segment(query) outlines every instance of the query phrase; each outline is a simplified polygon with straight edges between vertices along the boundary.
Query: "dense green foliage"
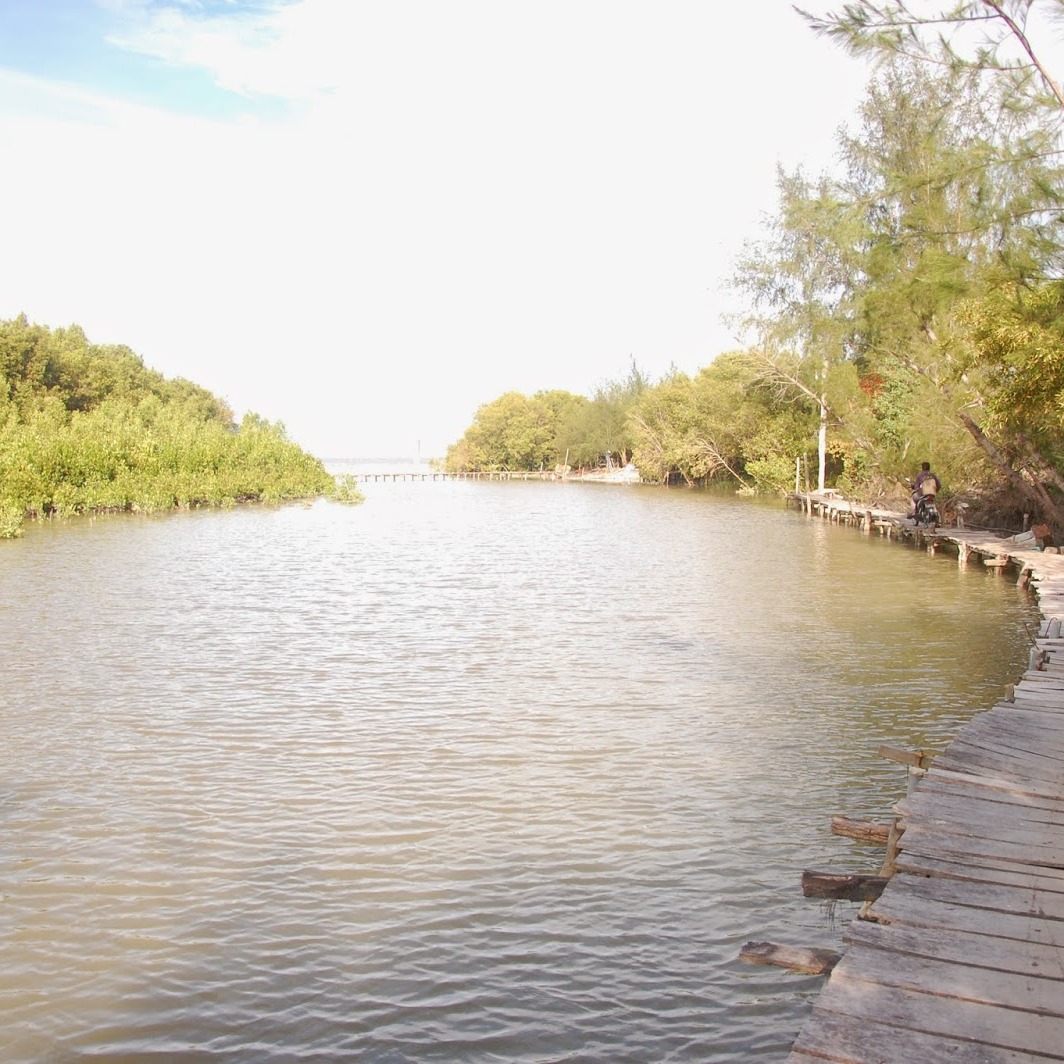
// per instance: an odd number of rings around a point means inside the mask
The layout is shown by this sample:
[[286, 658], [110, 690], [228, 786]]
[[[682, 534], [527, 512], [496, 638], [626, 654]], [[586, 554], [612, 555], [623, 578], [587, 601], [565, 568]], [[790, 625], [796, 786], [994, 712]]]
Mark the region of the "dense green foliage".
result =
[[184, 379], [166, 380], [126, 347], [92, 345], [78, 327], [54, 330], [19, 319], [0, 322], [0, 536], [18, 535], [25, 517], [61, 516], [99, 510], [155, 511], [204, 505], [230, 505], [239, 501], [278, 501], [333, 492], [335, 483], [320, 463], [286, 438], [283, 426], [248, 413], [237, 427], [229, 408], [210, 392]]
[[626, 379], [604, 385], [590, 399], [561, 390], [541, 391], [530, 398], [513, 391], [479, 408], [469, 429], [447, 452], [446, 467], [451, 470], [542, 470], [563, 466], [592, 468], [609, 460], [625, 465], [632, 456], [635, 436], [630, 414], [649, 384], [633, 363]]
[[[736, 265], [734, 284], [748, 309], [735, 322], [746, 346], [718, 357], [694, 376], [676, 374], [624, 394], [624, 402], [612, 405], [614, 446], [600, 436], [588, 454], [631, 454], [646, 479], [719, 480], [750, 490], [787, 490], [799, 475], [814, 487], [831, 484], [867, 499], [903, 495], [902, 480], [928, 459], [947, 487], [944, 503], [963, 495], [1007, 521], [1042, 519], [1064, 536], [1064, 176], [1060, 143], [1064, 96], [1046, 75], [1024, 26], [1036, 0], [984, 4], [968, 0], [916, 18], [902, 0], [858, 1], [815, 25], [881, 60], [862, 105], [858, 129], [839, 134], [840, 172], [811, 179], [799, 171], [778, 173], [779, 203], [761, 238], [748, 243]], [[595, 399], [570, 398], [571, 434], [544, 416], [534, 453], [494, 446], [507, 432], [508, 409], [489, 403], [451, 456], [452, 463], [537, 468], [561, 463], [563, 444], [582, 461]], [[540, 400], [508, 396], [509, 408]]]

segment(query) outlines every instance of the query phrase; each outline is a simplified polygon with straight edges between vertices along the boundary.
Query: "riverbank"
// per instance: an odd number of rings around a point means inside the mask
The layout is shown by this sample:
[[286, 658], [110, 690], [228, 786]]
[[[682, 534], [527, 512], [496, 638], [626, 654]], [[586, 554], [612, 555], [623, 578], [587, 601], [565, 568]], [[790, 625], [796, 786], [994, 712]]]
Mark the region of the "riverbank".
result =
[[[821, 495], [792, 497], [806, 513], [909, 539], [932, 552], [955, 548], [961, 565], [976, 561], [1000, 572], [1010, 570], [1036, 594], [1042, 619], [1026, 672], [1002, 700], [961, 728], [948, 747], [917, 774], [909, 795], [894, 807], [882, 883], [870, 885], [871, 897], [844, 936], [845, 951], [833, 970], [793, 1045], [788, 1064], [828, 1060], [858, 1064], [921, 1060], [1033, 1062], [1064, 1059], [1064, 675], [1064, 558], [1058, 551], [963, 529], [918, 530], [902, 515], [853, 508], [840, 499]], [[917, 750], [914, 764], [927, 761]]]

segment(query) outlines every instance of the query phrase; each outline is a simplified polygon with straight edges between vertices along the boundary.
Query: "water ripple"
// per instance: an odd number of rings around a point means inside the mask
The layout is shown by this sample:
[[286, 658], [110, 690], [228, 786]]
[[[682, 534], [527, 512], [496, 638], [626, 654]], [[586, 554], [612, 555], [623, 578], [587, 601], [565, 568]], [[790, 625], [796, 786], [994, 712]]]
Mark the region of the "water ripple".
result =
[[601, 1062], [782, 1060], [819, 982], [737, 963], [738, 948], [749, 937], [802, 945], [838, 943], [840, 924], [798, 895], [798, 872], [815, 864], [873, 867], [877, 856], [827, 834], [829, 814], [881, 817], [904, 783], [873, 754], [879, 741], [933, 747], [1022, 668], [1030, 604], [1007, 583], [768, 507], [684, 492], [441, 483], [373, 486], [365, 507], [313, 506], [48, 525], [3, 548], [0, 834], [1, 1056], [6, 1061], [446, 1061]]

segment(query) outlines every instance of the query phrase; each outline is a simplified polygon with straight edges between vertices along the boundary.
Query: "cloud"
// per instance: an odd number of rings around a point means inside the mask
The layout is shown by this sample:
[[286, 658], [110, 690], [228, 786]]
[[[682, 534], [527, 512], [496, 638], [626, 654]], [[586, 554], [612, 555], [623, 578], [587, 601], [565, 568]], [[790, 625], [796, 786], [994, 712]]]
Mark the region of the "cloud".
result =
[[119, 24], [106, 37], [114, 46], [174, 65], [205, 70], [219, 88], [245, 96], [272, 96], [297, 101], [309, 100], [333, 90], [342, 78], [344, 63], [343, 43], [358, 6], [341, 0], [303, 0], [297, 3], [230, 3], [221, 8], [194, 2], [161, 3], [149, 1], [118, 4], [112, 8]]

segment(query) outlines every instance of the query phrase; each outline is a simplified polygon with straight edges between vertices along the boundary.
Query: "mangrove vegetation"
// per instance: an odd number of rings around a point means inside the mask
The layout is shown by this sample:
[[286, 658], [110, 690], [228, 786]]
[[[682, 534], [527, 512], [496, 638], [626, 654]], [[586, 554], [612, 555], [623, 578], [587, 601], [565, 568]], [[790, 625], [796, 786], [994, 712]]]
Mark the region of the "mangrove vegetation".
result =
[[732, 352], [708, 352], [705, 368], [648, 382], [634, 366], [626, 379], [587, 398], [557, 391], [505, 395], [483, 407], [445, 459], [451, 469], [535, 469], [634, 461], [646, 479], [698, 483], [716, 480], [750, 491], [785, 491], [796, 484], [837, 488], [870, 501], [899, 495], [903, 478], [929, 459], [954, 500], [964, 496], [1003, 523], [1020, 522], [1025, 513], [1064, 532], [1064, 181], [1060, 137], [1064, 98], [1025, 28], [1035, 7], [1064, 8], [1060, 0], [968, 1], [916, 17], [902, 1], [847, 3], [839, 14], [810, 19], [813, 29], [876, 61], [855, 127], [838, 134], [838, 167], [820, 176], [780, 169], [777, 206], [736, 260], [732, 285], [744, 310], [731, 321], [741, 341]]
[[53, 330], [21, 318], [0, 322], [0, 537], [19, 535], [25, 519], [105, 511], [150, 512], [207, 505], [227, 506], [246, 501], [276, 502], [339, 492], [345, 501], [358, 501], [354, 485], [338, 485], [319, 462], [287, 438], [283, 425], [249, 413], [237, 425], [227, 404], [205, 389], [182, 378], [169, 379], [149, 368], [128, 347], [91, 344], [78, 326]]

